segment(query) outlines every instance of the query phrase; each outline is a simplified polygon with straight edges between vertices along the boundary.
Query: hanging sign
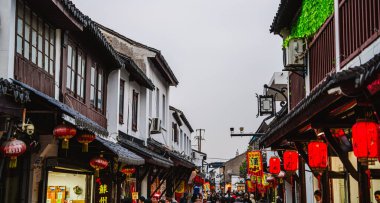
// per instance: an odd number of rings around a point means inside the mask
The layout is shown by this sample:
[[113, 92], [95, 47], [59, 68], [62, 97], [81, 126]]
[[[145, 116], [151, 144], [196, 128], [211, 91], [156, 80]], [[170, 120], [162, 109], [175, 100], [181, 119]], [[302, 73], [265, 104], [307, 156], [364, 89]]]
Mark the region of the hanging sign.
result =
[[204, 189], [204, 191], [210, 191], [210, 183], [209, 182], [205, 182], [203, 185]]
[[96, 183], [95, 198], [95, 203], [111, 203], [112, 199], [111, 198], [112, 191], [111, 190], [112, 188], [111, 179], [107, 177], [100, 177], [96, 179]]
[[138, 192], [132, 192], [132, 200], [138, 200], [139, 197]]
[[255, 150], [257, 151], [248, 151], [247, 154], [247, 174], [251, 175], [251, 177], [254, 176], [258, 177], [259, 175], [261, 178], [263, 170], [262, 162], [262, 158], [261, 151]]

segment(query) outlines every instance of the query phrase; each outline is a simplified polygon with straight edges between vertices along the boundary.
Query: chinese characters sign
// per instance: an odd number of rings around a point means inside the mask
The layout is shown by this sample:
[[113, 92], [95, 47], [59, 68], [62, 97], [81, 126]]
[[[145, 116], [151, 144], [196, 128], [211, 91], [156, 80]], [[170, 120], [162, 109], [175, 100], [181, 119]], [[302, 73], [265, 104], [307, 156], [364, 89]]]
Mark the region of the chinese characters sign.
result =
[[259, 175], [261, 178], [263, 170], [262, 161], [262, 156], [260, 151], [248, 151], [247, 154], [247, 174], [258, 177]]
[[112, 201], [111, 196], [112, 193], [111, 188], [112, 187], [111, 182], [109, 179], [105, 178], [97, 178], [96, 181], [95, 199], [95, 203], [109, 203]]

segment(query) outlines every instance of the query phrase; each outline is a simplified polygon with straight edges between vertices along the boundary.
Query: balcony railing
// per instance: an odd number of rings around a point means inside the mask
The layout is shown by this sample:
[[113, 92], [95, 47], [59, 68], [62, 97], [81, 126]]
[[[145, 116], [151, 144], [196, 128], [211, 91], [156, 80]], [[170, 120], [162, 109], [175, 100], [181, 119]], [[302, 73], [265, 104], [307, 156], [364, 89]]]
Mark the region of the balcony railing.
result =
[[340, 0], [339, 10], [340, 32], [340, 48], [341, 56], [340, 54], [341, 68], [350, 61], [375, 40], [379, 37], [380, 19], [380, 0]]
[[309, 63], [310, 85], [311, 89], [315, 88], [326, 76], [329, 73], [335, 69], [335, 39], [334, 18], [332, 15], [325, 23], [319, 31], [315, 36], [309, 46]]

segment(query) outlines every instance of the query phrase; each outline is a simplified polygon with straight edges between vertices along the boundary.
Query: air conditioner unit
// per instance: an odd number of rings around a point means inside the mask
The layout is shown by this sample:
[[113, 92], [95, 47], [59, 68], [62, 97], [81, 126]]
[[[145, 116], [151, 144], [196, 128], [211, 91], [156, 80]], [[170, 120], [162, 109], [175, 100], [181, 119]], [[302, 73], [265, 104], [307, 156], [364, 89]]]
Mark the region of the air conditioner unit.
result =
[[157, 134], [161, 133], [161, 120], [158, 118], [153, 118], [150, 126], [150, 133], [153, 134]]
[[194, 160], [195, 157], [195, 152], [192, 152], [191, 155]]
[[286, 67], [290, 67], [294, 68], [299, 67], [304, 67], [305, 65], [305, 47], [304, 39], [290, 39], [289, 41], [289, 45], [284, 50], [284, 66]]

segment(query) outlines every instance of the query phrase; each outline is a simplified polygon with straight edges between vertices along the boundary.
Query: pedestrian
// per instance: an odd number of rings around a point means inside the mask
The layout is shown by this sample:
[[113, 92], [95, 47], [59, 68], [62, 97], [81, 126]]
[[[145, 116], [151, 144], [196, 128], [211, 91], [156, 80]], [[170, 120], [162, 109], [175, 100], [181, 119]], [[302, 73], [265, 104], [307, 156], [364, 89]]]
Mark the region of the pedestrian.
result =
[[188, 194], [186, 192], [182, 195], [184, 196], [180, 199], [180, 203], [187, 203], [187, 198]]
[[249, 197], [249, 194], [247, 193], [245, 193], [243, 198], [242, 201], [244, 203], [252, 203], [252, 202]]
[[322, 194], [320, 190], [316, 190], [314, 193], [314, 198], [315, 196], [316, 203], [322, 203]]
[[276, 199], [276, 203], [283, 203], [283, 201], [281, 197], [279, 196], [277, 196]]
[[377, 190], [377, 192], [376, 190], [374, 194], [376, 202], [379, 203], [380, 203], [380, 190]]
[[145, 203], [143, 202], [147, 199], [143, 196], [140, 196], [139, 199], [139, 203]]
[[256, 203], [254, 196], [254, 194], [250, 194], [250, 199], [252, 203]]

